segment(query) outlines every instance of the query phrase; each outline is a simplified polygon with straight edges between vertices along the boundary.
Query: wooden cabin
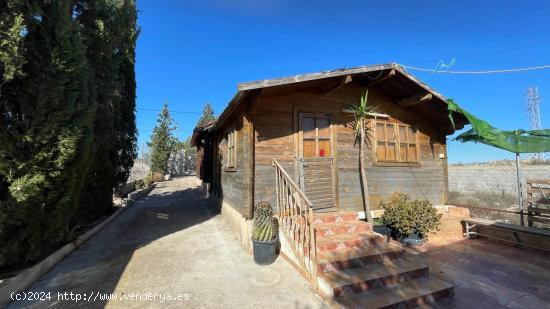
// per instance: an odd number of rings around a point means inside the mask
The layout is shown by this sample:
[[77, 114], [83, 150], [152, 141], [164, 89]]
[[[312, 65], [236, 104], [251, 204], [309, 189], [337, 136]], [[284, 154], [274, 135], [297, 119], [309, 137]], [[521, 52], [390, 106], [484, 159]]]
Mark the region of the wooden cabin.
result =
[[[394, 192], [406, 192], [417, 198], [428, 199], [435, 205], [445, 204], [447, 197], [447, 160], [446, 137], [455, 131], [449, 116], [446, 98], [418, 80], [396, 64], [384, 64], [301, 75], [239, 84], [237, 93], [215, 123], [209, 126], [195, 129], [191, 142], [202, 151], [201, 174], [203, 181], [209, 183], [211, 193], [219, 198], [224, 216], [230, 219], [247, 248], [247, 220], [253, 217], [253, 206], [260, 201], [269, 201], [275, 206], [276, 187], [274, 159], [291, 175], [317, 211], [350, 210], [364, 215], [359, 168], [359, 149], [357, 145], [350, 106], [358, 104], [362, 94], [368, 88], [368, 104], [378, 108], [369, 121], [370, 130], [368, 147], [365, 153], [367, 179], [371, 208], [376, 209], [380, 200], [390, 197]], [[453, 119], [455, 127], [460, 128], [467, 122], [464, 118]]]

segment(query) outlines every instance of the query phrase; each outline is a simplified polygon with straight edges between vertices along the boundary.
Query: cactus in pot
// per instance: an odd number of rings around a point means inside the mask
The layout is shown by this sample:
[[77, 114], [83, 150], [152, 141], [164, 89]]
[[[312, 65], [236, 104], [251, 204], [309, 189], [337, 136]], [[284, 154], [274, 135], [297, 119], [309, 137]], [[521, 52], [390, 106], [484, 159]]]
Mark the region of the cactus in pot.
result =
[[266, 242], [274, 240], [277, 236], [278, 232], [278, 227], [276, 219], [273, 216], [273, 210], [270, 204], [266, 202], [260, 202], [256, 207], [254, 215], [253, 228], [252, 235], [252, 239], [259, 242]]
[[254, 259], [257, 264], [262, 265], [270, 264], [276, 259], [276, 251], [278, 231], [278, 226], [276, 218], [273, 215], [273, 210], [270, 204], [266, 202], [259, 202], [255, 208], [252, 232], [252, 236]]

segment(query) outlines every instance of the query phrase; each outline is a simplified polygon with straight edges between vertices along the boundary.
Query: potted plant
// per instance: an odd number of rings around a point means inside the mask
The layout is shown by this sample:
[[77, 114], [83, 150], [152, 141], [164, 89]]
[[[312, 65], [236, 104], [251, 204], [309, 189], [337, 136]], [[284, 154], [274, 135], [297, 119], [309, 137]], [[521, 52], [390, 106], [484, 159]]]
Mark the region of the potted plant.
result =
[[441, 214], [437, 213], [436, 209], [429, 201], [425, 200], [411, 199], [408, 194], [398, 193], [393, 196], [389, 201], [381, 201], [380, 204], [385, 211], [382, 217], [383, 222], [390, 228], [392, 236], [403, 243], [414, 246], [422, 244], [428, 233], [439, 230]]
[[388, 229], [385, 223], [382, 218], [374, 218], [373, 221], [373, 231], [380, 234], [385, 235], [386, 235]]
[[273, 215], [273, 210], [271, 206], [268, 202], [259, 202], [256, 206], [254, 214], [252, 234], [254, 261], [260, 265], [265, 265], [273, 263], [276, 257], [276, 248], [278, 233], [278, 228], [277, 221]]

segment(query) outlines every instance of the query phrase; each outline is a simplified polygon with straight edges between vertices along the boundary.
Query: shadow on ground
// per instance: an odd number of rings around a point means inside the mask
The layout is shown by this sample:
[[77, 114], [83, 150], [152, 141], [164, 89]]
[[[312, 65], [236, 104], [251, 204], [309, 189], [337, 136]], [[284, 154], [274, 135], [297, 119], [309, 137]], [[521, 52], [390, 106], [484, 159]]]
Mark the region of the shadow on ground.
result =
[[[51, 292], [52, 299], [48, 301], [29, 301], [12, 303], [9, 308], [34, 307], [43, 307], [58, 304], [58, 293], [73, 292], [88, 297], [93, 293], [110, 293], [114, 291], [121, 278], [129, 261], [133, 258], [136, 251], [156, 241], [161, 241], [165, 238], [208, 220], [218, 214], [218, 208], [214, 200], [202, 198], [202, 194], [199, 187], [188, 188], [181, 190], [176, 187], [179, 182], [175, 181], [161, 183], [147, 196], [139, 200], [108, 225], [83, 246], [74, 252], [30, 288], [27, 291]], [[107, 301], [96, 298], [91, 302], [82, 301], [73, 303], [80, 307], [104, 307]], [[64, 300], [60, 303], [67, 304]]]

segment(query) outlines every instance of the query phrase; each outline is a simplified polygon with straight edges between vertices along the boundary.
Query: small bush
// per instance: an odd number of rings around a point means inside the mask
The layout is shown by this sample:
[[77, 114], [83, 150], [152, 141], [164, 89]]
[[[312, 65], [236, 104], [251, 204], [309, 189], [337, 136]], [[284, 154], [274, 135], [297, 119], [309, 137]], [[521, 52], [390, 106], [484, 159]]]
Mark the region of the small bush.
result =
[[159, 172], [154, 172], [152, 175], [153, 182], [160, 182], [164, 181], [164, 174]]
[[393, 196], [389, 201], [381, 201], [380, 205], [385, 211], [381, 218], [397, 237], [406, 237], [413, 232], [417, 232], [420, 237], [425, 237], [428, 233], [439, 230], [441, 214], [438, 214], [436, 209], [428, 200], [423, 200], [411, 199], [408, 194], [398, 193]]

